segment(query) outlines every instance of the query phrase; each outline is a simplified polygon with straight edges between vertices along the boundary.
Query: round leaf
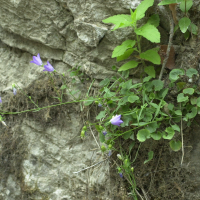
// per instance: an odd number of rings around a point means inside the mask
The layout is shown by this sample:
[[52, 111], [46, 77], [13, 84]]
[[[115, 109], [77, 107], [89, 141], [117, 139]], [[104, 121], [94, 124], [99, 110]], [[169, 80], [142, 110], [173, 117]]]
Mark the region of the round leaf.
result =
[[191, 68], [186, 71], [186, 75], [190, 78], [193, 78], [191, 77], [195, 74], [196, 76], [198, 73], [198, 71], [196, 69], [192, 68]]
[[139, 97], [135, 95], [130, 96], [128, 97], [128, 101], [131, 103], [133, 103], [139, 99]]
[[186, 94], [192, 95], [194, 93], [194, 89], [192, 88], [187, 88], [183, 90], [183, 93]]
[[167, 127], [165, 130], [166, 133], [167, 131], [168, 135], [163, 135], [163, 138], [166, 139], [171, 140], [173, 137], [175, 133], [174, 129], [171, 127]]
[[153, 66], [149, 66], [145, 68], [144, 71], [150, 76], [154, 78], [155, 78], [155, 70]]
[[184, 74], [183, 70], [179, 69], [174, 69], [170, 72], [169, 77], [169, 78], [171, 81], [175, 81], [179, 79], [179, 75], [184, 75]]
[[173, 140], [171, 141], [170, 142], [170, 146], [173, 151], [179, 151], [180, 150], [182, 145], [181, 141], [177, 141], [177, 142]]
[[153, 133], [151, 133], [151, 137], [155, 140], [160, 140], [162, 136], [162, 133], [158, 131], [159, 132]]
[[146, 129], [142, 129], [140, 130], [139, 130], [137, 134], [137, 138], [140, 142], [144, 142], [145, 140], [149, 138], [150, 134], [150, 132]]
[[183, 93], [180, 93], [177, 97], [177, 102], [183, 102], [188, 100], [188, 96], [185, 97]]

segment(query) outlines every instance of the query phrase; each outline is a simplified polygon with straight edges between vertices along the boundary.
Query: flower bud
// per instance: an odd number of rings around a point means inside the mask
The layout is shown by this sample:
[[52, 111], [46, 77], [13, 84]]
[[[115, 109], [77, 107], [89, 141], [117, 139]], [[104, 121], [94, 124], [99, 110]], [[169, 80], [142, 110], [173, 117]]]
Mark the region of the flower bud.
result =
[[111, 149], [112, 147], [111, 143], [110, 145], [109, 143], [108, 148]]
[[134, 170], [134, 168], [132, 166], [131, 169], [132, 173]]
[[101, 147], [102, 152], [105, 152], [106, 150], [106, 148], [103, 144]]
[[118, 159], [122, 160], [122, 158], [120, 154], [117, 154]]
[[86, 131], [87, 129], [87, 127], [85, 126], [83, 126], [82, 130]]

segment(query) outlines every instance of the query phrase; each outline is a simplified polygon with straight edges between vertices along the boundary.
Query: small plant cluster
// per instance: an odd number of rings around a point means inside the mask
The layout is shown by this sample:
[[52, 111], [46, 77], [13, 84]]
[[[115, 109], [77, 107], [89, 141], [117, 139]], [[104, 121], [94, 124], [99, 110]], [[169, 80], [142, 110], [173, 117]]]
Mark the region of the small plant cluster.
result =
[[[50, 79], [56, 93], [58, 97], [51, 97], [59, 99], [59, 103], [53, 106], [80, 102], [80, 105], [88, 106], [95, 103], [101, 110], [96, 117], [96, 123], [86, 122], [82, 129], [80, 136], [83, 140], [87, 135], [86, 133], [92, 125], [97, 130], [101, 144], [100, 148], [103, 154], [107, 154], [109, 158], [114, 151], [118, 153], [117, 156], [120, 162], [117, 167], [118, 173], [121, 178], [125, 177], [130, 184], [132, 189], [132, 196], [137, 200], [137, 185], [134, 176], [134, 163], [137, 158], [140, 145], [133, 161], [130, 158], [130, 153], [134, 146], [136, 140], [141, 144], [147, 140], [151, 139], [156, 140], [169, 140], [169, 145], [173, 151], [184, 150], [183, 145], [183, 133], [182, 122], [186, 122], [188, 127], [196, 115], [200, 113], [200, 100], [198, 88], [187, 83], [197, 78], [198, 74], [197, 70], [191, 68], [186, 71], [182, 69], [173, 69], [169, 75], [169, 88], [164, 87], [164, 83], [160, 79], [156, 79], [156, 74], [155, 65], [161, 65], [161, 60], [158, 52], [159, 48], [153, 48], [143, 52], [141, 46], [141, 41], [142, 37], [153, 43], [160, 43], [160, 34], [157, 28], [160, 21], [158, 14], [152, 14], [145, 24], [139, 26], [139, 22], [145, 15], [146, 10], [153, 5], [154, 0], [144, 0], [135, 11], [130, 10], [130, 15], [121, 14], [113, 16], [102, 21], [105, 23], [111, 23], [115, 25], [114, 30], [119, 28], [132, 27], [136, 38], [135, 40], [127, 40], [115, 48], [112, 54], [112, 58], [116, 58], [118, 62], [123, 61], [134, 55], [136, 59], [128, 61], [118, 69], [118, 77], [107, 78], [100, 82], [100, 89], [97, 97], [89, 96], [89, 90], [85, 99], [80, 100], [73, 95], [78, 92], [69, 90], [63, 73], [60, 77], [63, 83], [60, 89], [55, 87], [53, 73], [57, 73], [51, 64], [47, 61], [47, 65], [43, 65], [40, 55], [34, 56], [31, 62], [39, 66], [43, 67]], [[165, 5], [180, 2], [180, 9], [184, 11], [186, 16], [179, 21], [178, 25], [183, 33], [190, 31], [195, 35], [197, 32], [196, 25], [192, 24], [187, 15], [188, 10], [190, 9], [192, 0], [164, 0], [158, 5]], [[139, 66], [144, 68], [145, 77], [141, 77], [141, 82], [134, 84], [129, 77], [129, 71]], [[120, 143], [117, 143], [119, 138], [126, 140], [132, 141], [129, 147], [129, 154], [126, 153]], [[74, 102], [63, 102], [64, 89], [74, 98]], [[173, 103], [168, 100], [168, 95], [171, 90], [175, 90], [177, 94], [176, 102]], [[30, 111], [39, 111], [50, 106], [40, 108], [31, 98], [24, 93], [27, 97], [37, 108]], [[144, 165], [153, 159], [154, 153], [149, 148], [148, 159], [144, 161]], [[80, 77], [84, 74], [79, 73], [80, 67], [74, 71], [71, 71], [70, 76], [76, 76]], [[6, 126], [2, 115], [11, 113], [0, 110], [0, 121]], [[16, 83], [12, 85], [14, 96], [19, 88]], [[182, 141], [175, 139], [175, 135], [181, 134]], [[113, 66], [113, 71], [117, 68]], [[89, 89], [92, 87], [93, 81]], [[0, 102], [2, 104], [1, 97]], [[22, 112], [28, 112], [29, 110]]]

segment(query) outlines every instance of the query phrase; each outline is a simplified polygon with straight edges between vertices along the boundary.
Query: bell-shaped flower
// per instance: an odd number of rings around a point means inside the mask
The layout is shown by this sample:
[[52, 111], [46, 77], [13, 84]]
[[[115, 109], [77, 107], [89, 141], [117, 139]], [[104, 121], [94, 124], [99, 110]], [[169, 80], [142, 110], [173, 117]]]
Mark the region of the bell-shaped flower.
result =
[[2, 100], [0, 96], [0, 103], [2, 103]]
[[13, 94], [16, 95], [17, 93], [17, 89], [15, 88], [13, 88]]
[[121, 173], [119, 173], [119, 175], [122, 179], [123, 178], [123, 174]]
[[115, 115], [117, 116], [113, 116], [111, 120], [110, 119], [111, 124], [115, 125], [120, 126], [121, 122], [122, 123], [124, 122], [120, 119], [121, 117], [121, 115]]
[[104, 131], [102, 132], [104, 136], [107, 134], [107, 131]]
[[51, 64], [47, 61], [47, 65], [44, 65], [44, 69], [45, 68], [43, 71], [53, 72], [55, 70]]
[[43, 65], [42, 64], [42, 61], [40, 57], [40, 56], [39, 52], [37, 56], [33, 56], [33, 60], [29, 62], [32, 63], [33, 63], [39, 66]]

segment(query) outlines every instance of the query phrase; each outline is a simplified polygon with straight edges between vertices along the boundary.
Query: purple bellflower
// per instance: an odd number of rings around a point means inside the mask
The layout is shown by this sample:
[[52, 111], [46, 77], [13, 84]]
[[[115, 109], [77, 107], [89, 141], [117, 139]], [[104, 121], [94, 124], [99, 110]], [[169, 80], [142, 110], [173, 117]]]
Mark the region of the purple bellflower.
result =
[[100, 103], [98, 103], [98, 107], [102, 107], [102, 104]]
[[111, 124], [115, 125], [120, 126], [121, 122], [122, 123], [124, 122], [120, 119], [121, 117], [121, 115], [115, 115], [117, 116], [113, 116], [111, 120], [110, 119]]
[[2, 100], [0, 96], [0, 103], [2, 103]]
[[102, 132], [104, 136], [108, 133], [105, 131]]
[[29, 62], [32, 63], [33, 63], [39, 66], [43, 65], [42, 64], [42, 61], [40, 57], [40, 56], [39, 52], [37, 56], [33, 56], [33, 60]]
[[44, 69], [45, 68], [43, 71], [53, 72], [55, 70], [51, 64], [47, 61], [47, 65], [44, 65]]
[[16, 95], [17, 93], [17, 89], [15, 88], [13, 88], [13, 94]]
[[119, 175], [122, 179], [123, 178], [123, 174], [121, 173], [119, 173]]
[[109, 149], [108, 156], [110, 157], [112, 155], [112, 151], [110, 150]]

